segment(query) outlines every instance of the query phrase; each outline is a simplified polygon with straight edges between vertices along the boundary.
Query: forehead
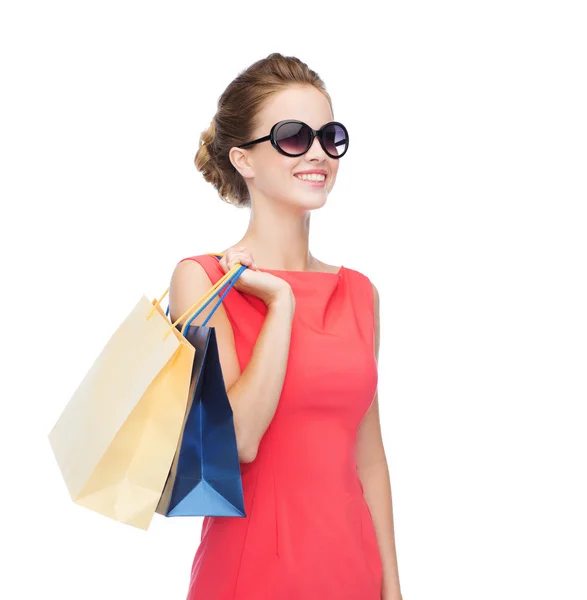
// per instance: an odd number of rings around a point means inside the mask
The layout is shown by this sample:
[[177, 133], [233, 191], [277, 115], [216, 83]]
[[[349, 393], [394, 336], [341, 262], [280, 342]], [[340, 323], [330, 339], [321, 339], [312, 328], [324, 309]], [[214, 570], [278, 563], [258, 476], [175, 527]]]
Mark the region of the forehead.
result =
[[313, 86], [307, 85], [293, 85], [271, 95], [266, 102], [258, 116], [258, 129], [264, 131], [270, 129], [275, 123], [287, 119], [294, 119], [302, 121], [314, 128], [318, 129], [327, 122], [334, 120], [328, 99], [324, 94]]

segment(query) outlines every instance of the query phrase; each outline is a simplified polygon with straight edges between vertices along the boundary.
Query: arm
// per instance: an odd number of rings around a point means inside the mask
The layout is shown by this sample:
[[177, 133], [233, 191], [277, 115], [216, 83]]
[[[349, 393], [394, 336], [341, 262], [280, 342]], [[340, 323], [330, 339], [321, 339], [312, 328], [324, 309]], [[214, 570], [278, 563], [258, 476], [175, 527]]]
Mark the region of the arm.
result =
[[[382, 600], [402, 600], [400, 588], [395, 541], [390, 479], [386, 457], [381, 434], [381, 429], [379, 417], [378, 396], [376, 391], [373, 403], [364, 417], [357, 432], [357, 468], [363, 489], [365, 500], [370, 509], [378, 541], [383, 568]], [[379, 339], [380, 335], [379, 312], [379, 296], [377, 288], [373, 284], [375, 329], [375, 350], [377, 362], [379, 357]]]
[[[248, 364], [241, 374], [232, 328], [222, 302], [206, 326], [215, 328], [217, 338], [221, 368], [229, 400], [232, 408], [240, 462], [252, 462], [256, 457], [258, 446], [275, 413], [281, 393], [286, 372], [295, 302], [291, 288], [287, 288], [268, 303], [265, 319]], [[213, 285], [205, 270], [197, 261], [187, 260], [176, 265], [170, 284], [170, 316], [173, 322], [195, 302], [211, 289]], [[192, 321], [192, 325], [201, 325], [211, 311], [216, 302], [212, 302]]]

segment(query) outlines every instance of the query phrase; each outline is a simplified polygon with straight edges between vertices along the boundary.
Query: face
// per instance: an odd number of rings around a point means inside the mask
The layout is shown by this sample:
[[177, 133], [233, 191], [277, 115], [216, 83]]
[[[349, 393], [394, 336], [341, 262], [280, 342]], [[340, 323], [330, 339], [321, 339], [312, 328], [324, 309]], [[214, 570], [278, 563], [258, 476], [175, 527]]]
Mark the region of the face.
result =
[[[316, 137], [306, 153], [297, 157], [288, 157], [278, 152], [268, 140], [243, 149], [232, 148], [230, 152], [232, 162], [245, 179], [253, 198], [260, 194], [272, 200], [307, 211], [323, 206], [335, 182], [340, 160], [331, 158], [325, 153]], [[268, 135], [273, 124], [286, 119], [294, 119], [302, 121], [317, 130], [326, 123], [334, 120], [328, 99], [313, 86], [292, 86], [272, 95], [258, 115], [258, 123], [249, 140], [253, 140]], [[320, 183], [304, 181], [294, 174], [314, 169], [326, 172], [326, 180]]]

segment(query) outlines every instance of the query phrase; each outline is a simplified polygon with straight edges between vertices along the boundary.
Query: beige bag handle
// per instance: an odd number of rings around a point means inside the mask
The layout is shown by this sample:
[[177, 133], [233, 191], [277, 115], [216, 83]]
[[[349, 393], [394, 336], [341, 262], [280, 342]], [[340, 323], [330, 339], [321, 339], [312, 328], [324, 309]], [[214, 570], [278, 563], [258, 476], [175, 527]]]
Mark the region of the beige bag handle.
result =
[[[213, 296], [216, 295], [217, 291], [224, 286], [225, 282], [231, 278], [242, 266], [240, 263], [236, 263], [233, 268], [223, 275], [223, 277], [214, 284], [211, 289], [207, 292], [197, 301], [184, 312], [176, 321], [171, 323], [163, 338], [165, 340], [172, 331], [175, 326], [185, 317], [187, 317], [181, 331], [182, 335], [185, 333], [185, 327], [187, 322], [195, 312]], [[147, 317], [149, 320], [153, 314], [169, 292], [170, 288], [168, 287], [160, 298], [156, 300]], [[223, 256], [223, 253], [208, 253], [208, 255], [219, 256]]]

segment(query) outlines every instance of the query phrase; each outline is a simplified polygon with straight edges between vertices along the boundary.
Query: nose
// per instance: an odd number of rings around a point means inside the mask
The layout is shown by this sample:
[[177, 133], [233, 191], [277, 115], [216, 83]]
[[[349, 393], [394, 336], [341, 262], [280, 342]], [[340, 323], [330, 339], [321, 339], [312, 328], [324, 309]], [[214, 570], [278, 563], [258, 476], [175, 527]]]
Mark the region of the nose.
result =
[[324, 160], [327, 158], [327, 154], [324, 151], [320, 143], [318, 136], [315, 136], [312, 143], [310, 147], [307, 151], [305, 156], [310, 160]]

